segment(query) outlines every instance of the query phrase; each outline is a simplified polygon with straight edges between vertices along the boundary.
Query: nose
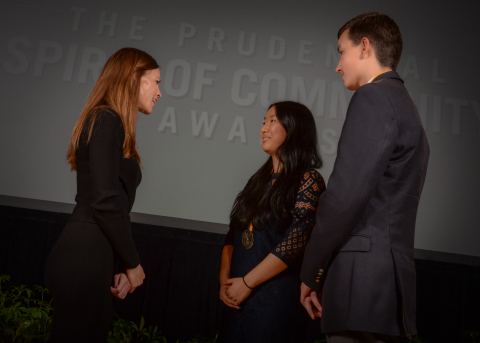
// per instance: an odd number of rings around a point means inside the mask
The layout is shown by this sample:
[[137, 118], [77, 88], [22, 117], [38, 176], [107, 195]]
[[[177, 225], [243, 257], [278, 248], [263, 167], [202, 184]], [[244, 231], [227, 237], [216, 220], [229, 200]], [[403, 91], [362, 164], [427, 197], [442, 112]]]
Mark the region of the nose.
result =
[[338, 73], [341, 73], [340, 60], [335, 70], [337, 74]]
[[162, 96], [161, 92], [160, 91], [158, 87], [157, 90], [158, 91], [157, 94], [157, 98], [161, 98]]

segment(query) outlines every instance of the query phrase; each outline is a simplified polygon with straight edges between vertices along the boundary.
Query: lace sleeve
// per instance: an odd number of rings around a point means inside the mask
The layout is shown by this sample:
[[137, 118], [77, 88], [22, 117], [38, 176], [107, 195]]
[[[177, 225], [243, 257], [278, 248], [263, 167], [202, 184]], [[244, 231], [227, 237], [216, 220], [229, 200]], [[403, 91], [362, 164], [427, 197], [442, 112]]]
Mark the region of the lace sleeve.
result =
[[326, 190], [325, 183], [321, 175], [316, 170], [312, 169], [304, 174], [297, 196], [295, 207], [295, 215], [290, 226], [286, 230], [283, 240], [276, 247], [272, 252], [276, 256], [289, 266], [297, 257], [302, 256], [307, 244], [314, 226], [316, 212], [320, 195]]

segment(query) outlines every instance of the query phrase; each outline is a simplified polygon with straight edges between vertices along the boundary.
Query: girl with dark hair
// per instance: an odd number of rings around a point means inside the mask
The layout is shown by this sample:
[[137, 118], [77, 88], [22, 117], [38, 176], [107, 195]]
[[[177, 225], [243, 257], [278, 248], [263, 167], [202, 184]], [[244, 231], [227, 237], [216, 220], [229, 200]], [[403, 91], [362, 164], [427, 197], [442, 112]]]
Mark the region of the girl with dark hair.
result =
[[220, 277], [220, 298], [225, 304], [219, 338], [219, 342], [303, 342], [308, 318], [299, 300], [301, 283], [299, 275], [304, 250], [315, 222], [315, 214], [319, 197], [325, 189], [323, 178], [315, 169], [323, 166], [317, 147], [317, 133], [314, 119], [309, 109], [303, 105], [292, 101], [272, 103], [268, 110], [260, 133], [263, 150], [270, 155], [269, 159], [250, 179], [244, 189], [237, 196], [230, 215], [230, 227], [223, 250]]
[[[45, 281], [53, 296], [54, 306], [52, 337], [51, 342], [106, 342], [113, 317], [113, 306], [112, 295], [122, 299], [143, 283], [145, 275], [131, 235], [129, 214], [134, 202], [136, 189], [141, 179], [140, 158], [136, 148], [135, 132], [138, 112], [150, 114], [156, 102], [161, 96], [158, 86], [160, 82], [160, 73], [158, 63], [146, 52], [132, 48], [123, 48], [112, 55], [105, 65], [73, 130], [66, 158], [72, 169], [77, 171], [77, 186], [76, 205], [66, 226], [49, 255], [45, 270]], [[114, 255], [119, 257], [124, 272], [114, 276]]]

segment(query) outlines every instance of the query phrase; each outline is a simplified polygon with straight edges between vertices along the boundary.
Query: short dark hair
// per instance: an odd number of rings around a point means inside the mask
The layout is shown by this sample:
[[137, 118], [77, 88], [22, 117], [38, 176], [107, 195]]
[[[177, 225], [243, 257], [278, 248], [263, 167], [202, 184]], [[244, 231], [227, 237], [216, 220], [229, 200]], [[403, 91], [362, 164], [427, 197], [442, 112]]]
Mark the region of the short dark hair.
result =
[[338, 39], [348, 29], [348, 36], [356, 47], [364, 37], [368, 38], [373, 46], [376, 57], [382, 67], [389, 67], [395, 71], [398, 65], [401, 55], [403, 46], [402, 37], [399, 27], [391, 18], [384, 14], [377, 12], [373, 12], [360, 15], [352, 19], [342, 26], [338, 32]]

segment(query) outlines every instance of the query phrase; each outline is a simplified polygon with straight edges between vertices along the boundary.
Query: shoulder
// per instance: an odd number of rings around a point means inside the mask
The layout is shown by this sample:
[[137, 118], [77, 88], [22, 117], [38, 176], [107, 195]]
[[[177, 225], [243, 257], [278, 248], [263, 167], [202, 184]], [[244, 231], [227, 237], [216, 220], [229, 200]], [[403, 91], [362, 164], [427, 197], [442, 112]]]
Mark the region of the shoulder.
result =
[[96, 111], [96, 121], [114, 125], [122, 125], [122, 121], [120, 116], [117, 112], [110, 108], [102, 108], [97, 110]]
[[112, 109], [108, 108], [101, 108], [103, 109], [98, 109], [92, 118], [94, 118], [94, 132], [98, 130], [103, 131], [101, 132], [122, 133], [123, 135], [124, 130], [122, 120], [119, 114]]
[[368, 83], [362, 86], [357, 89], [352, 97], [352, 100], [359, 98], [378, 97], [384, 95], [386, 96], [385, 87], [385, 86], [381, 81], [379, 82], [374, 82]]
[[113, 145], [120, 147], [122, 146], [125, 138], [125, 133], [122, 121], [119, 115], [111, 109], [107, 108], [103, 108], [92, 112], [90, 120], [93, 122], [86, 127], [91, 127], [91, 137], [89, 140], [91, 146], [95, 146], [97, 148], [100, 146], [105, 147]]
[[310, 169], [305, 170], [303, 174], [299, 191], [302, 191], [308, 188], [312, 188], [316, 190], [321, 190], [325, 189], [325, 184], [324, 180], [322, 176], [317, 170], [313, 168], [308, 168]]
[[400, 77], [396, 72], [387, 72], [384, 77], [380, 76], [381, 78], [372, 82], [366, 84], [357, 89], [355, 93], [352, 97], [352, 101], [359, 99], [375, 98], [376, 101], [371, 105], [377, 105], [383, 102], [388, 103], [390, 98], [403, 95], [403, 94], [408, 93], [404, 85], [403, 81]]
[[302, 182], [308, 180], [312, 180], [317, 182], [319, 181], [323, 181], [323, 177], [322, 176], [317, 170], [313, 168], [308, 168], [310, 169], [305, 170], [303, 175]]
[[348, 108], [346, 118], [346, 122], [357, 122], [361, 126], [390, 120], [395, 117], [395, 113], [392, 100], [392, 92], [381, 82], [376, 82], [361, 86], [353, 95]]

